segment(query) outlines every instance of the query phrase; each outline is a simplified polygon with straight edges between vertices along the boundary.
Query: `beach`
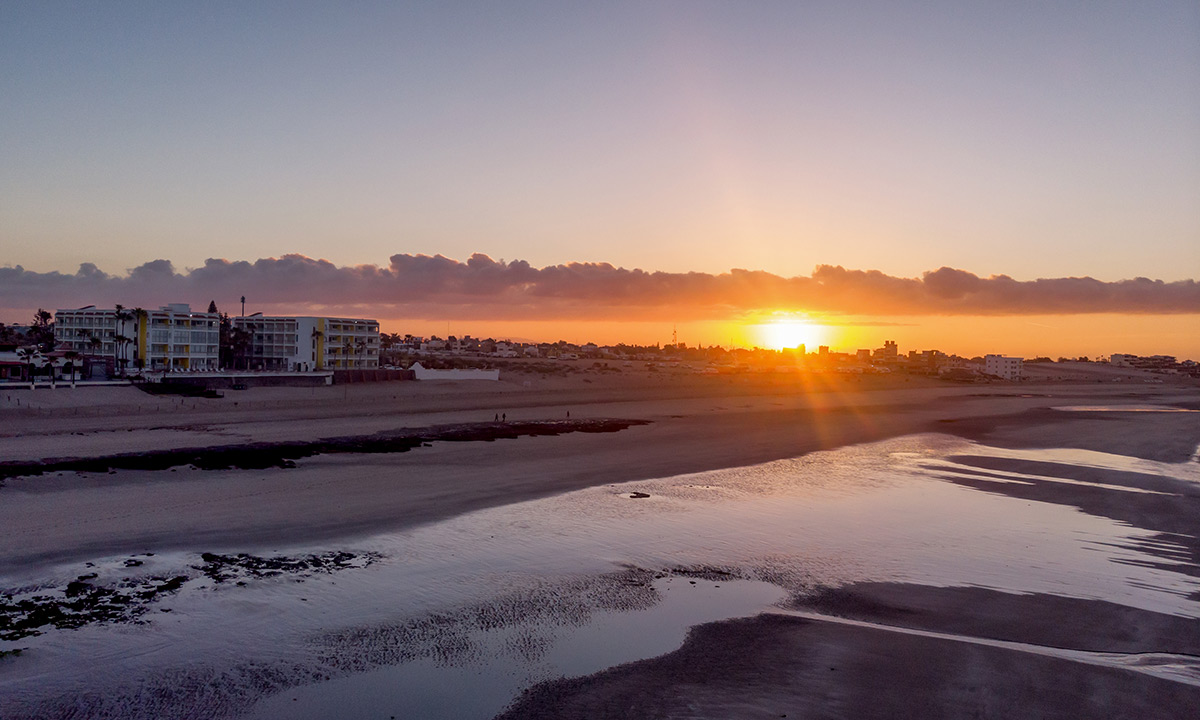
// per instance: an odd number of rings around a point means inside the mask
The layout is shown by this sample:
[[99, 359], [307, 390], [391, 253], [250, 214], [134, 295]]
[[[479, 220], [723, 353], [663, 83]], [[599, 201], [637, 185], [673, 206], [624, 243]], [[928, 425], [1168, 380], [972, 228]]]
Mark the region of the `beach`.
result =
[[[1175, 716], [1200, 700], [1200, 677], [1191, 658], [1200, 655], [1200, 484], [1195, 457], [1200, 428], [1200, 388], [1187, 382], [1101, 381], [1086, 373], [1017, 383], [955, 384], [922, 377], [848, 377], [812, 374], [720, 376], [640, 371], [551, 377], [507, 372], [498, 383], [399, 382], [315, 388], [252, 388], [217, 399], [150, 396], [132, 388], [0, 390], [0, 572], [8, 588], [45, 594], [91, 564], [101, 577], [74, 581], [77, 593], [95, 592], [107, 567], [171, 567], [143, 607], [164, 607], [182, 628], [211, 612], [254, 635], [256, 621], [205, 597], [230, 598], [227, 576], [251, 591], [269, 593], [276, 573], [303, 572], [307, 588], [329, 577], [328, 596], [303, 599], [345, 619], [293, 621], [295, 641], [260, 658], [215, 651], [217, 674], [166, 704], [148, 705], [146, 695], [175, 664], [172, 654], [133, 668], [142, 685], [69, 673], [61, 687], [38, 685], [33, 667], [74, 653], [72, 642], [95, 651], [144, 639], [111, 639], [113, 618], [78, 630], [48, 629], [4, 644], [23, 653], [0, 661], [0, 686], [19, 701], [0, 715], [143, 716], [273, 717], [294, 687], [352, 680], [446, 652], [448, 637], [424, 634], [411, 654], [389, 655], [346, 639], [361, 631], [394, 648], [398, 630], [438, 612], [491, 613], [517, 587], [523, 602], [590, 606], [580, 628], [609, 612], [648, 612], [695, 588], [714, 595], [743, 586], [746, 608], [701, 614], [657, 651], [559, 679], [531, 674], [477, 712], [486, 717], [846, 717]], [[985, 531], [990, 522], [998, 533], [1036, 533], [1065, 568], [1081, 568], [1097, 547], [1117, 547], [1112, 558], [1056, 588], [1034, 549], [1010, 550]], [[387, 576], [432, 578], [419, 598], [390, 609], [360, 607]], [[958, 567], [947, 533], [974, 544], [974, 528], [951, 523], [943, 534], [913, 540], [912, 528], [957, 518], [978, 518], [978, 562]], [[614, 594], [610, 605], [595, 605], [596, 591], [552, 591], [548, 601], [527, 588], [568, 581]], [[417, 537], [451, 548], [416, 572], [401, 561], [420, 549]], [[269, 679], [227, 680], [248, 663], [273, 668]], [[1066, 528], [1078, 519], [1092, 544], [1080, 555]], [[1140, 667], [1071, 652], [1151, 657]], [[686, 535], [729, 522], [728, 541]], [[238, 559], [281, 555], [310, 559], [273, 565]], [[868, 524], [855, 531], [822, 523], [831, 516]], [[560, 559], [523, 558], [522, 534], [546, 556]], [[887, 516], [907, 502], [926, 521]], [[799, 530], [789, 523], [811, 511], [813, 521]], [[888, 541], [912, 549], [889, 558]], [[483, 571], [510, 562], [521, 572]], [[499, 626], [534, 631], [515, 618]], [[625, 547], [613, 534], [645, 539]], [[370, 717], [382, 700], [353, 716]]]

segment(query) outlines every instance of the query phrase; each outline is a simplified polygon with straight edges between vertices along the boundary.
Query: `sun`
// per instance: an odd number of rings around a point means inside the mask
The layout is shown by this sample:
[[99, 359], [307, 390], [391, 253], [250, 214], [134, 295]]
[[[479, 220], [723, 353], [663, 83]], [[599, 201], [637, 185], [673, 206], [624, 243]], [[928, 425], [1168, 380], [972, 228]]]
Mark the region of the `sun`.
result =
[[822, 339], [823, 335], [818, 327], [813, 325], [806, 321], [790, 319], [780, 319], [754, 326], [763, 347], [778, 350], [798, 347], [802, 345], [813, 350]]

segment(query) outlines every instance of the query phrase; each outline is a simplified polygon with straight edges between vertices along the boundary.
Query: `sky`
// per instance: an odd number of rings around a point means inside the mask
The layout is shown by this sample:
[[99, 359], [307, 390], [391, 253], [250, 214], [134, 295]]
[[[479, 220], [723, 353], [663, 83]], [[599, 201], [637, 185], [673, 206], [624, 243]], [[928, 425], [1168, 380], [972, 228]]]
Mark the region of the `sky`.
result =
[[0, 320], [22, 321], [37, 307], [185, 302], [229, 308], [247, 294], [249, 310], [378, 316], [390, 331], [667, 343], [673, 327], [694, 342], [756, 344], [756, 326], [788, 322], [836, 347], [877, 346], [886, 337], [922, 347], [1033, 354], [1160, 352], [1200, 357], [1200, 9], [1196, 2], [314, 3], [74, 3], [9, 1], [0, 9]]

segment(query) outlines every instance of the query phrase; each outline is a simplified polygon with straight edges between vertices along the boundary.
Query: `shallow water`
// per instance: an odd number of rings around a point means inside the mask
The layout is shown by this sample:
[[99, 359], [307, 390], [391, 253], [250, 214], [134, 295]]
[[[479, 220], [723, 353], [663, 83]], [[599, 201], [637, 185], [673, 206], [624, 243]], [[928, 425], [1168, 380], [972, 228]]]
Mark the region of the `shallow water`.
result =
[[1142, 404], [1129, 404], [1127, 405], [1091, 405], [1057, 406], [1050, 409], [1068, 412], [1138, 412], [1161, 413], [1189, 413], [1200, 412], [1200, 410], [1182, 408], [1166, 405]]
[[[575, 676], [676, 649], [694, 624], [758, 613], [796, 593], [858, 581], [893, 581], [1098, 599], [1187, 618], [1200, 618], [1199, 583], [1161, 535], [1060, 505], [1017, 499], [946, 482], [957, 473], [979, 473], [953, 458], [978, 455], [1084, 466], [1093, 469], [1100, 491], [1127, 492], [1128, 488], [1104, 481], [1104, 473], [1133, 471], [1180, 479], [1198, 479], [1195, 464], [1172, 465], [1079, 450], [1004, 450], [937, 435], [923, 434], [755, 466], [602, 487], [483, 511], [340, 548], [278, 548], [287, 555], [341, 549], [382, 554], [371, 566], [303, 577], [283, 576], [217, 584], [189, 569], [198, 559], [191, 553], [159, 553], [132, 571], [116, 557], [95, 562], [99, 582], [137, 572], [193, 575], [179, 593], [156, 602], [143, 624], [97, 625], [0, 644], [31, 650], [0, 665], [0, 693], [12, 701], [0, 714], [28, 711], [58, 715], [148, 717], [164, 714], [235, 715], [252, 707], [252, 717], [491, 717], [530, 684], [560, 676]], [[990, 471], [995, 484], [1067, 479]], [[84, 570], [78, 565], [60, 568], [44, 582], [58, 585]]]

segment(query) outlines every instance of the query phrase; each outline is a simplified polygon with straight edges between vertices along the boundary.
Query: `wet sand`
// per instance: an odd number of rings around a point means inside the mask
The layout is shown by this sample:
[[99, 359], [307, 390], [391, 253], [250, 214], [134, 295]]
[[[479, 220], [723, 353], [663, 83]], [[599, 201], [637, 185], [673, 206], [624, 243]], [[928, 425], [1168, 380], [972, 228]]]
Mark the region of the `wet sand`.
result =
[[535, 688], [499, 718], [507, 720], [651, 717], [694, 718], [1015, 718], [1190, 718], [1200, 700], [1200, 688], [1124, 670], [978, 644], [766, 613], [754, 618], [705, 625], [694, 629], [683, 648], [664, 657], [621, 666], [587, 678], [548, 683]]

